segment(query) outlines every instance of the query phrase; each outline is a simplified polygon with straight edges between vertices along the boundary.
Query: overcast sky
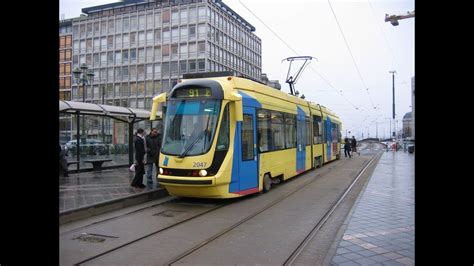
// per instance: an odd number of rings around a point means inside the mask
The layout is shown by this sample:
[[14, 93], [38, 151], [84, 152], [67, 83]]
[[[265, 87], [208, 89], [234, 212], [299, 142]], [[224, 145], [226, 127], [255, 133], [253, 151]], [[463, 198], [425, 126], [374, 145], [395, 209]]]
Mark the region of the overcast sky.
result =
[[[270, 80], [278, 79], [282, 87], [282, 91], [289, 92], [289, 88], [285, 81], [289, 65], [286, 61], [282, 63], [283, 58], [303, 55], [316, 57], [301, 75], [295, 86], [300, 93], [305, 95], [306, 99], [326, 106], [338, 114], [343, 123], [343, 137], [349, 131], [359, 139], [364, 131], [364, 138], [369, 132], [371, 137], [375, 137], [378, 129], [378, 137], [389, 136], [389, 122], [392, 115], [392, 74], [388, 72], [395, 69], [395, 97], [397, 129], [401, 129], [403, 115], [411, 110], [411, 79], [414, 75], [414, 18], [400, 20], [398, 26], [392, 26], [389, 22], [384, 22], [385, 14], [403, 14], [414, 10], [414, 0], [367, 0], [363, 1], [345, 0], [333, 0], [327, 1], [317, 0], [222, 0], [231, 8], [256, 28], [255, 34], [262, 40], [262, 73], [267, 73]], [[82, 8], [115, 2], [108, 0], [60, 0], [60, 12], [66, 19], [79, 16]], [[292, 72], [298, 71], [296, 60], [292, 67]]]

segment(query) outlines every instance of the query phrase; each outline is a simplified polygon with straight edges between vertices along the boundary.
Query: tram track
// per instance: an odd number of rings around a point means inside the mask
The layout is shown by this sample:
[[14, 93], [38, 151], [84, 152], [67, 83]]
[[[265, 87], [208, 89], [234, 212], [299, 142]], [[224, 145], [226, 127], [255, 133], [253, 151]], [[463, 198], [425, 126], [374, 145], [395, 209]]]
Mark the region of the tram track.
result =
[[[74, 264], [75, 265], [81, 265], [88, 262], [92, 261], [97, 258], [98, 258], [115, 251], [133, 244], [137, 242], [150, 237], [158, 234], [162, 232], [173, 228], [179, 225], [187, 222], [209, 213], [214, 211], [218, 209], [232, 204], [232, 202], [226, 202], [228, 203], [219, 204], [209, 209], [198, 214], [187, 218], [170, 225], [151, 232], [142, 236], [126, 242], [122, 244], [95, 255]], [[131, 212], [132, 213], [136, 212], [141, 211], [145, 209], [153, 207], [154, 206], [150, 206], [139, 210]], [[167, 203], [173, 201], [172, 199], [168, 202], [164, 202]], [[160, 203], [156, 205], [161, 205]], [[119, 217], [114, 217], [117, 218]]]
[[[211, 242], [227, 232], [251, 219], [260, 213], [270, 208], [283, 200], [287, 197], [297, 192], [316, 180], [321, 176], [329, 173], [334, 166], [329, 163], [327, 169], [321, 168], [322, 171], [306, 182], [302, 184], [295, 190], [280, 197], [268, 205], [256, 212], [248, 216], [217, 234], [207, 239], [173, 259], [177, 261], [205, 245]], [[175, 227], [182, 224], [190, 221], [233, 203], [235, 201], [240, 199], [229, 199], [224, 203], [216, 206], [208, 210], [163, 228], [159, 229], [127, 242], [82, 260], [73, 265], [82, 265], [86, 263], [91, 262], [101, 257], [110, 253], [126, 247]], [[138, 209], [127, 213], [89, 224], [79, 228], [68, 231], [69, 232], [75, 232], [88, 227], [130, 215], [148, 209], [176, 201], [180, 201], [178, 197], [177, 199], [172, 199], [168, 201]], [[171, 262], [164, 265], [169, 265], [175, 262]], [[294, 180], [293, 177], [290, 181]]]
[[[272, 201], [259, 209], [212, 235], [194, 245], [168, 260], [163, 265], [172, 265], [197, 251], [230, 232], [234, 229], [247, 222], [258, 215], [270, 209], [290, 196], [300, 191], [323, 176], [331, 172], [332, 169], [339, 166], [334, 164], [341, 163], [336, 161], [327, 165], [328, 167], [320, 168], [318, 173], [306, 181], [300, 184], [288, 192]], [[291, 265], [298, 257], [300, 253], [317, 233], [337, 207], [342, 201], [360, 177], [380, 154], [380, 152], [375, 155], [369, 161], [364, 163], [363, 169], [359, 171], [350, 184], [339, 197], [337, 201], [315, 225], [309, 233], [292, 253], [286, 261], [284, 265]], [[92, 262], [110, 253], [127, 247], [168, 230], [203, 216], [223, 207], [230, 205], [234, 201], [224, 204], [215, 206], [198, 214], [182, 220], [178, 222], [160, 229], [153, 231], [104, 251], [84, 259], [73, 265], [82, 265], [86, 263]], [[127, 213], [89, 224], [79, 228], [74, 229], [68, 232], [78, 231], [81, 229], [116, 219], [122, 218], [145, 210], [172, 202], [177, 199], [170, 199], [169, 201], [163, 202], [135, 210]], [[293, 177], [290, 181], [294, 181]], [[277, 191], [279, 187], [274, 190]], [[312, 171], [306, 173], [314, 172]]]
[[359, 179], [365, 172], [373, 162], [379, 159], [382, 153], [379, 151], [364, 167], [364, 168], [360, 170], [358, 174], [338, 199], [336, 202], [324, 215], [315, 225], [309, 233], [291, 254], [288, 258], [282, 265], [288, 266], [294, 263], [301, 253], [314, 238], [319, 231], [328, 219], [329, 219], [336, 209], [346, 197]]
[[[297, 192], [303, 189], [313, 182], [317, 180], [319, 176], [326, 174], [333, 168], [332, 166], [327, 169], [326, 173], [320, 173], [310, 180], [300, 185], [294, 190], [288, 193], [287, 193], [258, 210], [208, 238], [204, 240], [171, 259], [162, 265], [172, 265], [176, 263], [212, 242], [222, 236], [267, 210], [268, 210]], [[345, 198], [346, 196], [351, 190], [354, 185], [369, 167], [376, 159], [380, 158], [381, 152], [378, 152], [372, 159], [367, 162], [363, 168], [358, 173], [351, 183], [339, 197], [335, 204], [326, 212], [324, 216], [320, 219], [309, 233], [291, 254], [284, 263], [284, 265], [291, 265], [298, 257], [301, 252], [314, 237], [318, 232], [319, 230], [329, 218], [334, 211]]]

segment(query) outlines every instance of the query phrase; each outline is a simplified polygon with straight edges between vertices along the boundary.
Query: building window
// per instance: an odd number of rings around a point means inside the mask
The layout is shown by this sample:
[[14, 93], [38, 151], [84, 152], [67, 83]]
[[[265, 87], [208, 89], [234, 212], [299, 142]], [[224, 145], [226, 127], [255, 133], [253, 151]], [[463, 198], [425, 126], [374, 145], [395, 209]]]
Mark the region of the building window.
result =
[[144, 65], [139, 65], [137, 66], [138, 78], [139, 80], [143, 80], [145, 76], [145, 70]]
[[162, 71], [163, 77], [169, 77], [170, 71], [170, 66], [169, 62], [163, 62], [162, 65]]
[[179, 66], [180, 64], [180, 70], [179, 70], [181, 74], [186, 73], [187, 73], [187, 61], [180, 61]]
[[132, 63], [133, 64], [137, 62], [137, 58], [136, 49], [131, 49], [130, 52], [130, 63]]
[[115, 25], [114, 20], [109, 20], [108, 23], [108, 32], [110, 33], [114, 33], [115, 27], [114, 27]]
[[195, 60], [191, 60], [189, 61], [189, 65], [188, 69], [189, 73], [196, 72], [196, 62]]
[[192, 39], [196, 38], [196, 25], [190, 25], [189, 28], [189, 38]]
[[155, 46], [154, 51], [154, 61], [161, 61], [161, 46]]
[[163, 23], [169, 23], [170, 21], [170, 11], [168, 10], [164, 10], [163, 13]]
[[180, 59], [186, 59], [188, 55], [188, 48], [186, 43], [182, 44], [180, 44], [180, 48], [179, 52], [180, 56], [179, 55]]
[[172, 44], [171, 47], [171, 59], [174, 60], [178, 59], [178, 44]]
[[189, 43], [189, 57], [191, 58], [195, 58], [197, 55], [197, 48], [196, 43]]
[[138, 25], [137, 21], [137, 17], [136, 16], [132, 16], [131, 18], [130, 16], [130, 28], [132, 31], [137, 30]]
[[128, 32], [130, 28], [130, 22], [129, 18], [124, 18], [123, 21], [123, 30], [126, 32]]
[[189, 8], [189, 23], [196, 23], [197, 19], [197, 11], [195, 7], [191, 7], [193, 8]]
[[171, 22], [174, 26], [174, 24], [178, 24], [179, 22], [179, 11], [177, 10], [173, 10], [171, 14]]
[[146, 67], [146, 78], [149, 79], [153, 78], [153, 64], [147, 64]]
[[181, 24], [187, 24], [188, 16], [188, 14], [187, 9], [181, 9], [180, 14], [180, 18]]
[[147, 14], [146, 19], [147, 29], [152, 29], [153, 27], [153, 17], [152, 13], [148, 13], [150, 14]]
[[161, 24], [161, 14], [162, 13], [158, 12], [154, 14], [155, 18], [155, 27], [159, 27]]
[[170, 46], [168, 45], [164, 45], [163, 44], [162, 49], [163, 60], [169, 60], [170, 50]]
[[205, 70], [205, 59], [199, 59], [198, 62], [198, 71], [200, 72], [204, 72]]
[[157, 43], [161, 43], [161, 29], [156, 29], [154, 33], [155, 38], [155, 42]]
[[170, 41], [170, 32], [168, 28], [164, 29], [163, 30], [163, 43], [169, 43]]
[[174, 42], [178, 42], [179, 40], [179, 28], [175, 27], [177, 28], [172, 28], [171, 33], [171, 41]]
[[139, 32], [138, 35], [138, 46], [144, 46], [145, 44], [145, 32]]

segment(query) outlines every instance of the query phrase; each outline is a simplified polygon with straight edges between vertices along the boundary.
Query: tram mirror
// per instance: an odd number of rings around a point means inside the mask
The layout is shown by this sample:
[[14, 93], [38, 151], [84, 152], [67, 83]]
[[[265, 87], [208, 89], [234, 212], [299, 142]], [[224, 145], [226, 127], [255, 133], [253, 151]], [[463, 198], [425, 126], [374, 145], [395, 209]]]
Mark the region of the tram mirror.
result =
[[242, 100], [242, 96], [237, 93], [238, 92], [233, 92], [232, 94], [231, 92], [229, 99], [234, 102], [235, 106], [235, 113], [236, 121], [243, 121], [243, 111]]
[[243, 111], [242, 100], [238, 101], [233, 102], [235, 103], [235, 113], [236, 121], [243, 121]]
[[150, 116], [150, 120], [155, 120], [156, 118], [156, 114], [158, 110], [158, 107], [160, 103], [164, 103], [166, 101], [167, 93], [166, 92], [159, 94], [160, 95], [154, 97], [153, 100], [152, 108]]

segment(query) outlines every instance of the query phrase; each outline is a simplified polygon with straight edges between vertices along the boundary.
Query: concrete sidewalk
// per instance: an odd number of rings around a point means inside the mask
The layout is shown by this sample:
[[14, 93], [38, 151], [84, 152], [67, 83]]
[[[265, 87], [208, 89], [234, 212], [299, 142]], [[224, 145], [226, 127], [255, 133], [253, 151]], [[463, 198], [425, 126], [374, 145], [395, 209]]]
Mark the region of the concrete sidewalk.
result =
[[345, 230], [342, 236], [333, 246], [337, 247], [329, 264], [334, 265], [414, 265], [414, 154], [401, 151], [390, 151], [384, 153], [378, 163], [366, 187], [359, 197], [343, 227], [341, 230]]
[[[78, 210], [114, 202], [118, 200], [125, 199], [139, 195], [150, 194], [164, 189], [157, 187], [156, 177], [152, 186], [148, 186], [144, 189], [137, 189], [130, 186], [134, 173], [130, 172], [128, 168], [116, 168], [107, 170], [88, 172], [73, 173], [66, 177], [59, 177], [59, 203], [60, 215]], [[147, 182], [146, 177], [144, 177], [144, 185]], [[153, 176], [157, 175], [154, 170]]]

